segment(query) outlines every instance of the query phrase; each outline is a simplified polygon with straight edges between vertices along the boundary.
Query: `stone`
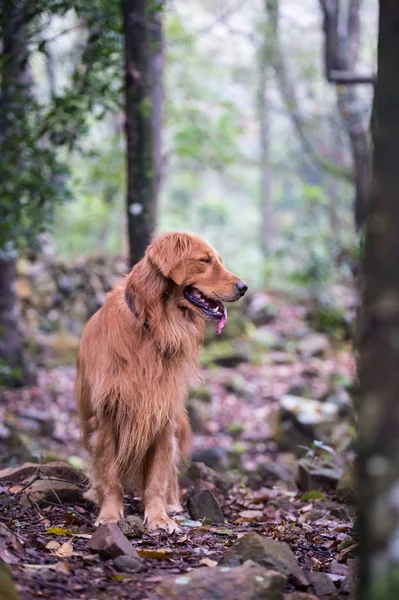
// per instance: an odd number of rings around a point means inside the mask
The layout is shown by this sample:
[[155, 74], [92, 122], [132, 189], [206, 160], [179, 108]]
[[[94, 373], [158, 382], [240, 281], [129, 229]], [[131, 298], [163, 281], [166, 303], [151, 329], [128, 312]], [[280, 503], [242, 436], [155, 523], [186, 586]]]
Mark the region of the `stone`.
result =
[[210, 482], [218, 488], [225, 493], [228, 491], [232, 484], [230, 477], [225, 472], [223, 475], [218, 473], [201, 462], [192, 462], [189, 467], [186, 473], [186, 477], [194, 483], [198, 479]]
[[197, 520], [204, 520], [211, 523], [224, 523], [224, 515], [216, 498], [209, 489], [205, 489], [188, 500], [188, 511], [192, 519]]
[[32, 483], [24, 492], [23, 503], [28, 506], [28, 496], [37, 503], [39, 504], [44, 501], [59, 502], [64, 502], [71, 504], [83, 501], [83, 497], [84, 487], [70, 482], [47, 478], [45, 479], [40, 479]]
[[229, 465], [228, 452], [223, 448], [216, 446], [213, 447], [200, 449], [195, 450], [192, 455], [192, 460], [197, 463], [202, 463], [214, 470], [221, 472], [226, 471]]
[[309, 461], [303, 459], [299, 461], [295, 480], [298, 486], [302, 490], [335, 490], [343, 471], [337, 467], [330, 466], [322, 467], [315, 466]]
[[164, 600], [219, 600], [223, 597], [223, 600], [283, 600], [283, 592], [286, 582], [286, 577], [280, 573], [272, 570], [268, 570], [251, 561], [247, 561], [244, 565], [231, 568], [227, 567], [201, 568], [165, 581], [155, 589], [156, 598]]
[[299, 342], [298, 346], [298, 350], [302, 357], [306, 359], [314, 357], [324, 356], [329, 347], [329, 342], [327, 336], [323, 334], [319, 333], [309, 333]]
[[310, 582], [317, 597], [322, 597], [337, 593], [336, 587], [330, 578], [327, 573], [322, 572], [318, 571], [307, 572], [307, 574]]
[[211, 401], [211, 394], [210, 390], [207, 386], [203, 386], [193, 387], [189, 389], [188, 396], [188, 400], [194, 399], [199, 400], [206, 403], [210, 403]]
[[256, 292], [251, 297], [247, 311], [247, 314], [251, 321], [256, 325], [263, 325], [271, 322], [276, 316], [278, 312], [278, 306], [273, 301], [271, 297], [262, 292]]
[[225, 389], [229, 392], [238, 396], [245, 397], [248, 401], [252, 400], [257, 390], [256, 385], [249, 381], [242, 375], [239, 373], [234, 373], [234, 372], [224, 384]]
[[209, 406], [203, 402], [199, 400], [194, 399], [190, 399], [187, 404], [187, 410], [192, 430], [196, 434], [205, 434], [207, 431], [207, 424], [210, 418]]
[[255, 533], [248, 533], [235, 541], [220, 562], [221, 565], [234, 566], [241, 564], [247, 560], [251, 560], [269, 569], [272, 569], [281, 573], [288, 577], [297, 587], [303, 588], [309, 585], [308, 579], [299, 566], [295, 555], [287, 544], [278, 542]]
[[143, 521], [139, 517], [130, 515], [119, 521], [118, 524], [119, 527], [125, 536], [130, 539], [137, 538], [141, 538], [144, 533], [144, 525]]
[[339, 418], [339, 409], [337, 405], [331, 402], [324, 402], [304, 397], [288, 394], [281, 397], [277, 428], [275, 434], [275, 439], [281, 446], [293, 451], [298, 455], [304, 454], [304, 450], [297, 446], [302, 445], [310, 447], [314, 440], [318, 440], [326, 442], [330, 441], [332, 432]]
[[222, 507], [225, 502], [225, 497], [223, 493], [213, 484], [207, 481], [199, 479], [195, 481], [194, 488], [194, 494], [197, 494], [205, 490], [210, 490], [213, 494]]
[[233, 368], [242, 363], [251, 362], [254, 358], [253, 347], [247, 343], [240, 340], [234, 342], [224, 341], [217, 341], [202, 349], [201, 354], [201, 361], [204, 366], [215, 365], [228, 368]]
[[253, 330], [250, 337], [256, 348], [261, 351], [277, 350], [282, 348], [284, 345], [284, 343], [280, 337], [274, 333], [266, 326], [262, 326]]
[[48, 477], [60, 478], [72, 483], [84, 485], [88, 484], [88, 479], [82, 471], [73, 468], [65, 462], [50, 462], [46, 464], [39, 464], [27, 462], [20, 466], [13, 468], [7, 468], [0, 470], [0, 482], [6, 482], [14, 484], [19, 484], [33, 478], [40, 468], [41, 473], [42, 473]]
[[121, 572], [141, 572], [147, 569], [143, 564], [141, 560], [129, 555], [121, 555], [114, 558], [113, 564], [116, 569]]
[[140, 559], [136, 551], [116, 523], [104, 523], [99, 526], [88, 542], [88, 548], [93, 551], [97, 552], [105, 558], [116, 558], [117, 556], [126, 555], [140, 561]]
[[39, 434], [45, 436], [51, 436], [54, 432], [55, 427], [55, 423], [54, 418], [50, 415], [48, 411], [41, 410], [31, 407], [26, 409], [21, 409], [18, 413], [19, 416], [23, 418], [31, 421], [38, 424], [39, 430]]

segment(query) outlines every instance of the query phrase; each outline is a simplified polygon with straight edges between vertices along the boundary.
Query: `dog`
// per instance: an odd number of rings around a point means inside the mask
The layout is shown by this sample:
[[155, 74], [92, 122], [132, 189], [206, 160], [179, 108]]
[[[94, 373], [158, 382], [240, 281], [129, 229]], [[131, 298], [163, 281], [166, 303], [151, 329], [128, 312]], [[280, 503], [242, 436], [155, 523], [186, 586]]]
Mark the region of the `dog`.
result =
[[96, 524], [119, 521], [123, 516], [123, 489], [136, 489], [140, 494], [144, 507], [144, 516], [148, 530], [162, 529], [169, 533], [179, 530], [177, 524], [168, 516], [183, 511], [179, 501], [178, 468], [180, 460], [189, 457], [191, 433], [185, 403], [190, 379], [199, 369], [198, 358], [207, 320], [215, 322], [219, 334], [227, 321], [227, 311], [222, 302], [234, 302], [245, 294], [248, 285], [223, 266], [221, 258], [213, 248], [198, 236], [190, 233], [167, 233], [155, 239], [148, 247], [142, 260], [135, 265], [130, 274], [109, 293], [103, 306], [86, 324], [78, 351], [75, 393], [78, 405], [83, 442], [90, 455], [90, 473], [91, 487], [85, 496], [100, 505], [100, 509]]

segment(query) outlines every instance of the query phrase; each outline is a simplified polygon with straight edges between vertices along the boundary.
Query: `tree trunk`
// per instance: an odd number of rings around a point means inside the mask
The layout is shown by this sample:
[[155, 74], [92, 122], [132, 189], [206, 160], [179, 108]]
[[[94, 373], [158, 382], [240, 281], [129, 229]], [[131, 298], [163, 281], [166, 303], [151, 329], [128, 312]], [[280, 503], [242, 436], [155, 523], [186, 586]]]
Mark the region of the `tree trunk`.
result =
[[378, 74], [374, 101], [372, 131], [374, 146], [371, 193], [365, 245], [364, 274], [364, 294], [359, 334], [361, 395], [360, 410], [358, 505], [360, 545], [360, 582], [358, 599], [363, 600], [397, 600], [399, 596], [399, 365], [399, 173], [398, 165], [399, 147], [399, 4], [396, 0], [380, 0], [378, 59]]
[[[2, 52], [0, 60], [0, 154], [4, 170], [13, 177], [20, 177], [23, 169], [19, 140], [25, 135], [23, 128], [25, 105], [24, 99], [29, 95], [30, 78], [28, 68], [28, 49], [27, 28], [25, 20], [26, 3], [22, 0], [3, 0], [1, 8]], [[19, 321], [19, 314], [15, 290], [16, 284], [16, 251], [11, 231], [7, 224], [7, 199], [12, 204], [16, 199], [12, 197], [8, 199], [6, 191], [3, 200], [4, 205], [0, 221], [0, 381], [10, 383], [29, 383], [30, 377], [24, 355], [24, 346]]]
[[147, 0], [122, 0], [123, 22], [125, 41], [125, 96], [127, 155], [127, 211], [128, 233], [131, 267], [142, 258], [154, 232], [156, 223], [156, 193], [157, 181], [155, 160], [153, 126], [153, 100], [152, 96], [153, 74], [151, 43], [151, 25]]
[[260, 244], [263, 255], [268, 256], [272, 253], [274, 245], [274, 219], [272, 199], [272, 171], [270, 161], [270, 112], [268, 102], [268, 84], [270, 80], [268, 70], [270, 66], [267, 35], [266, 33], [258, 59], [259, 65], [258, 84], [257, 105], [258, 111], [259, 133], [260, 161], [260, 195], [261, 217]]
[[[348, 79], [348, 85], [337, 85], [337, 105], [348, 136], [351, 150], [354, 174], [355, 189], [354, 208], [354, 220], [357, 231], [364, 226], [368, 212], [368, 203], [370, 192], [370, 175], [371, 151], [369, 142], [368, 129], [363, 116], [363, 108], [353, 83], [362, 83], [354, 77]], [[325, 44], [325, 70], [327, 80], [337, 84], [338, 80], [332, 79], [331, 74], [335, 73], [348, 74], [353, 73], [356, 67], [360, 38], [360, 10], [362, 0], [350, 0], [349, 3], [344, 3], [339, 0], [319, 0], [324, 18]], [[369, 84], [373, 78], [364, 82]]]
[[152, 42], [151, 40], [153, 74], [152, 85], [153, 111], [153, 132], [154, 150], [155, 172], [155, 202], [157, 202], [160, 194], [162, 179], [162, 124], [163, 102], [163, 82], [164, 60], [164, 44], [162, 22], [162, 12], [163, 2], [158, 1], [157, 8], [152, 17], [151, 26]]
[[15, 291], [17, 274], [16, 269], [16, 259], [11, 256], [0, 258], [0, 384], [6, 383], [15, 385], [17, 384], [28, 383], [30, 378], [25, 359], [24, 352], [23, 338], [20, 327], [19, 320], [19, 310]]

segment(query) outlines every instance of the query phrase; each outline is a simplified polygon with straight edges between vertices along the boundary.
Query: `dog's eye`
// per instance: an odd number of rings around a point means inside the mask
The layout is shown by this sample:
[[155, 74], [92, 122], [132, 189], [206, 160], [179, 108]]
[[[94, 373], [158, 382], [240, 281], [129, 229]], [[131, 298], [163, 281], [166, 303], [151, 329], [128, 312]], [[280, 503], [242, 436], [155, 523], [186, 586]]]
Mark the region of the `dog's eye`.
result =
[[205, 263], [210, 264], [212, 263], [212, 258], [210, 257], [206, 257], [199, 259], [200, 261]]

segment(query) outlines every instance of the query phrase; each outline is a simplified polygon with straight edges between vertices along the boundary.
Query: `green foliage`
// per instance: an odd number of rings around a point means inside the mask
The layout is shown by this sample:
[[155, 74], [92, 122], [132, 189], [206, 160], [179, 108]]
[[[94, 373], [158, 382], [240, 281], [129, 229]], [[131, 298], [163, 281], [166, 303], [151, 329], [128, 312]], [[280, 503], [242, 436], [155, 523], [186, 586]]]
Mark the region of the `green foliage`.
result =
[[120, 11], [118, 5], [101, 0], [91, 3], [83, 0], [73, 3], [48, 0], [37, 4], [31, 12], [20, 13], [27, 25], [25, 41], [21, 37], [15, 36], [15, 51], [19, 53], [18, 43], [28, 58], [35, 50], [47, 56], [50, 40], [43, 36], [44, 14], [50, 17], [74, 12], [75, 18], [88, 33], [82, 54], [74, 68], [68, 85], [61, 92], [53, 93], [48, 102], [39, 102], [34, 93], [34, 89], [25, 74], [19, 72], [9, 55], [3, 55], [1, 65], [2, 78], [1, 87], [1, 98], [3, 109], [0, 139], [0, 152], [2, 159], [0, 166], [0, 249], [9, 253], [11, 249], [37, 244], [37, 234], [45, 230], [53, 218], [56, 204], [72, 197], [68, 185], [69, 168], [65, 154], [61, 157], [61, 146], [71, 149], [88, 131], [89, 117], [102, 118], [106, 112], [116, 109], [120, 105], [121, 77], [114, 77], [120, 68], [122, 44]]

